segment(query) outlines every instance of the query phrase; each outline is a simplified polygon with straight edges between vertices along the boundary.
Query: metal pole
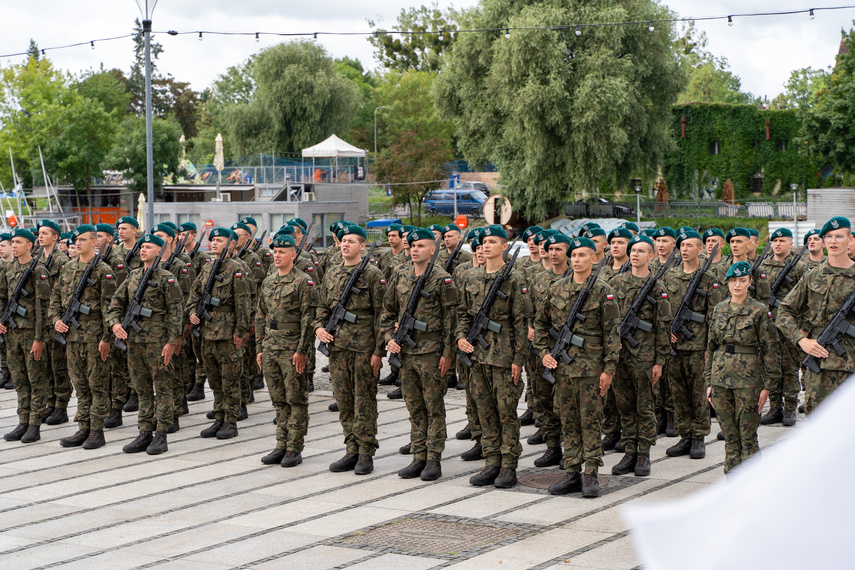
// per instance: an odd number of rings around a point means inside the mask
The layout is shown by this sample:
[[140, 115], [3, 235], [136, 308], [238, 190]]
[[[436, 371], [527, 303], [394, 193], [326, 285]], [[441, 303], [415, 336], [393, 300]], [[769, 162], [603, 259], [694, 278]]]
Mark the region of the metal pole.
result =
[[374, 113], [374, 151], [375, 157], [377, 152], [377, 111], [380, 109], [386, 108], [386, 106], [380, 106], [375, 108]]
[[[150, 38], [152, 22], [149, 18], [142, 21], [143, 27], [145, 47], [145, 87], [146, 137], [146, 155], [147, 189], [148, 210], [149, 222], [148, 227], [154, 226], [154, 185], [153, 154], [152, 100], [151, 91], [151, 61]], [[148, 8], [148, 2], [146, 2], [146, 8]]]

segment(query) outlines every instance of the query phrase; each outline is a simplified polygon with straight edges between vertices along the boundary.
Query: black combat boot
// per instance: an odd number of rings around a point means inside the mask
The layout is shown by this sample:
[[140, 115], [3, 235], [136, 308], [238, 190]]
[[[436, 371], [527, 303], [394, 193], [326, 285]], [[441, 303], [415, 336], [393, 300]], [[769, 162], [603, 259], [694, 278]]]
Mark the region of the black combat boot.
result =
[[456, 387], [457, 390], [460, 391], [464, 391], [466, 387], [464, 382], [458, 377], [458, 381]]
[[625, 446], [621, 438], [614, 446], [614, 450], [619, 453], [624, 453], [625, 451]]
[[401, 478], [406, 479], [412, 479], [420, 476], [426, 465], [426, 461], [424, 460], [413, 459], [410, 465], [399, 470], [397, 475]]
[[454, 372], [450, 372], [446, 375], [446, 379], [449, 389], [456, 389], [458, 382], [457, 376]]
[[216, 438], [221, 440], [235, 438], [238, 434], [237, 425], [233, 423], [229, 422], [223, 422], [222, 426], [216, 434]]
[[286, 449], [279, 449], [277, 448], [272, 451], [263, 457], [262, 456], [261, 462], [266, 465], [280, 464], [286, 453]]
[[486, 486], [493, 485], [496, 479], [499, 475], [501, 471], [500, 467], [496, 466], [487, 466], [478, 473], [474, 475], [470, 478], [469, 483], [474, 486]]
[[426, 481], [434, 481], [442, 476], [441, 464], [439, 460], [428, 460], [425, 466], [420, 475], [421, 480]]
[[666, 455], [670, 457], [677, 457], [681, 456], [688, 455], [692, 446], [692, 440], [688, 438], [681, 438], [679, 442], [670, 448], [666, 449]]
[[181, 413], [180, 415], [185, 415], [189, 414], [189, 407], [187, 399], [185, 395], [182, 400]]
[[123, 426], [122, 409], [111, 409], [108, 416], [104, 422], [104, 427], [108, 429]]
[[12, 431], [8, 433], [3, 436], [6, 441], [20, 441], [23, 436], [27, 431], [29, 424], [19, 423]]
[[378, 383], [379, 385], [390, 386], [395, 384], [398, 379], [400, 371], [398, 368], [392, 367], [390, 374], [380, 379]]
[[167, 434], [172, 434], [178, 432], [180, 429], [179, 417], [175, 417], [172, 422], [169, 426], [167, 430]]
[[[797, 407], [798, 412], [803, 414], [805, 413], [805, 409], [804, 404], [799, 404], [798, 409]], [[7, 384], [6, 388], [9, 389]], [[11, 383], [11, 380], [10, 381]]]
[[672, 413], [668, 413], [666, 423], [666, 428], [665, 433], [666, 437], [677, 437], [677, 434], [675, 426], [674, 418]]
[[48, 425], [58, 425], [69, 422], [66, 408], [56, 408], [53, 412], [44, 422]]
[[124, 412], [135, 412], [139, 410], [139, 406], [138, 395], [132, 392], [126, 403], [124, 404], [123, 409]]
[[527, 443], [530, 445], [541, 445], [545, 443], [545, 442], [541, 428], [536, 431], [536, 432], [527, 438]]
[[638, 455], [634, 452], [626, 452], [620, 462], [612, 468], [612, 475], [625, 475], [634, 472], [637, 462]]
[[471, 428], [468, 422], [465, 427], [456, 433], [455, 438], [459, 440], [470, 440], [472, 436]]
[[237, 421], [242, 421], [247, 419], [248, 417], [248, 413], [247, 406], [245, 405], [241, 405], [240, 408], [239, 417], [238, 415]]
[[328, 410], [332, 412], [340, 412], [339, 407], [337, 402], [333, 402], [328, 406]]
[[215, 417], [214, 412], [213, 410], [209, 410], [206, 414], [206, 418], [210, 420], [213, 420]]
[[52, 406], [47, 406], [45, 410], [42, 414], [42, 422], [44, 422], [52, 415], [55, 410], [56, 409]]
[[4, 385], [4, 389], [9, 390], [14, 390], [15, 388], [15, 384], [14, 379], [10, 376], [8, 380]]
[[775, 409], [771, 409], [765, 414], [761, 417], [760, 422], [761, 425], [769, 425], [782, 422], [784, 415], [783, 409], [779, 408]]
[[534, 461], [534, 465], [537, 467], [557, 466], [560, 462], [563, 456], [562, 451], [560, 446], [556, 447], [547, 448], [542, 456]]
[[123, 447], [123, 452], [128, 453], [139, 453], [145, 451], [152, 442], [152, 432], [148, 431], [143, 431], [141, 430], [137, 438], [132, 442]]
[[564, 478], [548, 487], [548, 492], [553, 495], [565, 495], [574, 492], [579, 492], [582, 488], [582, 481], [580, 473], [575, 471], [565, 474]]
[[635, 476], [640, 477], [649, 476], [651, 471], [651, 465], [650, 460], [649, 453], [638, 453], [637, 458], [636, 464], [634, 470]]
[[224, 422], [221, 420], [215, 420], [213, 424], [207, 428], [201, 431], [200, 436], [203, 438], [212, 438], [216, 436], [219, 431], [223, 426]]
[[20, 441], [23, 443], [32, 443], [36, 442], [40, 440], [40, 426], [30, 424], [27, 429], [26, 433], [21, 437]]
[[321, 372], [325, 373], [329, 373], [329, 365], [325, 365], [321, 367]]
[[717, 434], [717, 440], [724, 441], [726, 439], [724, 434], [723, 431], [719, 431]]
[[664, 415], [657, 415], [656, 419], [657, 423], [657, 435], [664, 435], [666, 431], [667, 423], [667, 416], [663, 414]]
[[701, 438], [699, 439], [691, 439], [691, 445], [689, 455], [691, 459], [702, 459], [706, 456], [705, 449], [705, 441]]
[[408, 455], [412, 453], [412, 446], [411, 442], [405, 445], [400, 447], [399, 449], [399, 453], [403, 455]]
[[365, 454], [359, 454], [358, 461], [354, 468], [354, 473], [357, 475], [365, 475], [370, 474], [373, 470], [373, 457], [369, 455]]
[[199, 401], [205, 398], [204, 384], [195, 383], [191, 391], [187, 395], [187, 401]]
[[359, 459], [359, 455], [356, 453], [347, 452], [341, 459], [330, 464], [329, 469], [333, 472], [346, 472], [354, 469]]
[[402, 393], [402, 389], [399, 387], [394, 390], [387, 393], [387, 397], [390, 399], [394, 400], [401, 399], [403, 398]]
[[60, 445], [63, 447], [76, 447], [80, 446], [85, 442], [89, 435], [90, 429], [81, 429], [71, 436], [64, 438], [60, 439]]
[[797, 417], [795, 410], [784, 410], [782, 422], [785, 427], [791, 427], [795, 425]]
[[525, 426], [532, 425], [534, 422], [533, 412], [531, 409], [527, 409], [523, 414], [518, 417], [521, 426]]
[[461, 454], [461, 459], [464, 461], [471, 461], [483, 459], [482, 445], [477, 439], [475, 445], [469, 450]]
[[620, 432], [605, 434], [602, 440], [603, 451], [609, 451], [614, 449], [616, 443], [620, 441]]
[[157, 431], [154, 435], [151, 443], [146, 449], [146, 453], [149, 455], [158, 455], [168, 451], [167, 440], [167, 432], [161, 431]]
[[499, 474], [494, 481], [494, 486], [497, 488], [507, 489], [516, 486], [517, 483], [516, 468], [502, 467]]
[[312, 372], [311, 374], [307, 374], [308, 384], [308, 392], [314, 392], [315, 388], [314, 381], [313, 382], [314, 375]]
[[292, 451], [288, 451], [283, 458], [280, 464], [283, 467], [287, 468], [294, 467], [302, 463], [302, 456], [300, 452]]
[[87, 450], [96, 449], [104, 446], [106, 442], [104, 437], [103, 430], [91, 430], [87, 439], [82, 443], [82, 448]]
[[593, 498], [598, 497], [600, 491], [598, 478], [596, 474], [582, 474], [582, 497], [587, 498]]
[[253, 382], [252, 389], [255, 390], [260, 390], [264, 388], [264, 382], [263, 375], [257, 375], [254, 380]]

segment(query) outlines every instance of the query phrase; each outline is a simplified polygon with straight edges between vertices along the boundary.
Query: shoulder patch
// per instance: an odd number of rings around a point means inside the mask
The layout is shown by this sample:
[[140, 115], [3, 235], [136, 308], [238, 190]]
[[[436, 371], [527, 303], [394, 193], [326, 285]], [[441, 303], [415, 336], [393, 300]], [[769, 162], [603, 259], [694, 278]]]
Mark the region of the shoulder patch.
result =
[[450, 278], [445, 278], [444, 281], [445, 284], [450, 284], [452, 281], [452, 279]]
[[167, 278], [167, 282], [169, 285], [173, 285], [175, 282], [174, 278]]
[[183, 268], [182, 271], [183, 274], [187, 274], [188, 272], [189, 271], [185, 268]]
[[767, 316], [770, 318], [772, 318], [772, 313], [771, 311], [767, 311]]
[[314, 260], [314, 264], [317, 266], [319, 266], [319, 262], [315, 261]]
[[256, 262], [256, 265], [259, 267], [261, 267], [262, 263], [259, 261], [260, 262]]
[[314, 282], [310, 279], [307, 280], [308, 285], [313, 286], [314, 284]]
[[41, 274], [39, 279], [46, 280], [48, 279], [47, 275], [43, 274]]
[[522, 293], [526, 293], [528, 292], [528, 288], [524, 285], [522, 288]]
[[712, 287], [715, 289], [719, 288], [719, 284], [717, 283], [713, 283]]
[[766, 279], [766, 275], [765, 273], [761, 273], [760, 278], [762, 279]]
[[237, 272], [235, 275], [235, 277], [240, 278], [244, 275], [240, 272]]
[[105, 275], [105, 278], [108, 279], [113, 279], [113, 275], [109, 273]]
[[186, 263], [186, 267], [189, 267], [187, 268], [191, 267], [192, 264], [190, 263]]
[[209, 258], [204, 258], [204, 262], [206, 263], [210, 263], [211, 261], [211, 259]]
[[306, 267], [307, 271], [312, 272], [313, 272], [314, 268], [312, 267]]
[[380, 284], [383, 285], [387, 284], [386, 283], [386, 279], [385, 278], [381, 278], [380, 280]]
[[117, 269], [124, 269], [124, 264], [117, 264]]
[[606, 297], [607, 300], [612, 300], [614, 299], [614, 295], [612, 294], [607, 294]]
[[661, 296], [663, 299], [667, 299], [668, 298], [668, 294], [665, 292], [664, 291], [661, 295]]

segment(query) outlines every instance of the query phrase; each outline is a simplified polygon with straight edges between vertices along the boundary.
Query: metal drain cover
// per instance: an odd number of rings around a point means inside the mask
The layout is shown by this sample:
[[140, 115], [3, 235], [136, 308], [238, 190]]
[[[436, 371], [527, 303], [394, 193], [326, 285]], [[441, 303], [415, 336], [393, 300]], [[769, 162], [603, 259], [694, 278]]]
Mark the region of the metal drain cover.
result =
[[[535, 473], [519, 477], [518, 483], [528, 487], [545, 490], [551, 485], [560, 481], [565, 476], [565, 472], [557, 471], [559, 472], [541, 473]], [[605, 488], [609, 485], [609, 481], [606, 477], [599, 475], [598, 479], [601, 490]]]

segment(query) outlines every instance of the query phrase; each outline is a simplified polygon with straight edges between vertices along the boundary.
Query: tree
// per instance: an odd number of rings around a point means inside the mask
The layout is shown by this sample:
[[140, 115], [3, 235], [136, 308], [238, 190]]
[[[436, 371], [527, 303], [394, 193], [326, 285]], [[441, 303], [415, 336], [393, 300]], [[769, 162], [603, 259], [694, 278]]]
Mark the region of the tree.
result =
[[[369, 36], [368, 40], [375, 48], [375, 56], [379, 63], [386, 68], [401, 71], [412, 70], [439, 72], [442, 55], [451, 51], [457, 37], [452, 32], [457, 30], [457, 20], [460, 13], [451, 6], [444, 13], [435, 1], [428, 7], [423, 5], [417, 8], [402, 9], [392, 30], [412, 33], [403, 34], [391, 34], [378, 27], [374, 20], [369, 19], [367, 24], [376, 30], [374, 36]], [[441, 40], [438, 32], [443, 32]]]
[[825, 89], [828, 85], [831, 68], [827, 70], [808, 67], [792, 71], [790, 76], [786, 84], [786, 89], [784, 95], [788, 108], [797, 108], [804, 111], [811, 109], [815, 104], [817, 95]]
[[[128, 80], [128, 89], [132, 95], [131, 104], [132, 111], [137, 114], [145, 114], [145, 70], [144, 35], [141, 22], [137, 18], [135, 21], [133, 42], [134, 46], [134, 60]], [[156, 82], [162, 78], [157, 70], [157, 61], [163, 50], [163, 45], [151, 38], [150, 43], [151, 77], [152, 81], [152, 101], [154, 110], [154, 101], [162, 96]]]
[[678, 104], [697, 103], [747, 104], [755, 102], [755, 96], [741, 91], [741, 79], [730, 71], [727, 59], [723, 57], [717, 57], [706, 50], [708, 40], [705, 32], [697, 32], [694, 21], [684, 26], [682, 35], [675, 40], [674, 47], [683, 69], [689, 78], [687, 85], [678, 98]]
[[103, 68], [96, 72], [91, 70], [82, 74], [77, 80], [74, 86], [81, 95], [87, 98], [98, 102], [103, 106], [105, 111], [112, 114], [120, 121], [129, 113], [132, 95], [128, 90], [128, 82], [121, 70], [113, 69], [108, 71]]
[[[502, 171], [503, 194], [531, 220], [542, 220], [558, 210], [571, 191], [595, 191], [604, 179], [625, 186], [633, 175], [652, 174], [671, 142], [668, 131], [669, 109], [684, 86], [684, 74], [673, 48], [674, 32], [667, 24], [658, 24], [653, 33], [645, 26], [602, 26], [581, 29], [578, 37], [573, 30], [515, 29], [506, 40], [504, 30], [462, 34], [436, 81], [435, 96], [442, 117], [455, 121], [458, 147], [471, 163], [494, 162]], [[653, 0], [637, 0], [625, 3], [603, 2], [569, 3], [559, 0], [544, 0], [525, 4], [506, 0], [485, 0], [461, 24], [461, 29], [529, 28], [591, 22], [649, 21], [672, 17], [671, 13]]]
[[359, 90], [352, 81], [335, 73], [333, 60], [323, 47], [312, 41], [297, 41], [275, 45], [258, 53], [251, 67], [255, 88], [248, 102], [229, 106], [223, 110], [221, 119], [231, 139], [233, 151], [246, 155], [259, 152], [297, 152], [322, 140], [337, 132], [345, 132], [351, 124], [351, 119], [360, 102]]
[[374, 110], [379, 104], [376, 99], [376, 89], [379, 83], [378, 78], [371, 72], [366, 72], [360, 60], [344, 57], [335, 61], [335, 72], [340, 75], [354, 82], [359, 90], [360, 94], [360, 104], [353, 116], [347, 139], [356, 146], [362, 148], [373, 148], [373, 128]]
[[[129, 117], [120, 124], [114, 140], [114, 144], [105, 158], [104, 168], [125, 171], [132, 182], [129, 186], [132, 190], [142, 192], [146, 191], [146, 130], [144, 117]], [[180, 147], [181, 126], [173, 119], [154, 118], [153, 123], [153, 144], [154, 188], [158, 190], [162, 189], [164, 177], [177, 173]]]

